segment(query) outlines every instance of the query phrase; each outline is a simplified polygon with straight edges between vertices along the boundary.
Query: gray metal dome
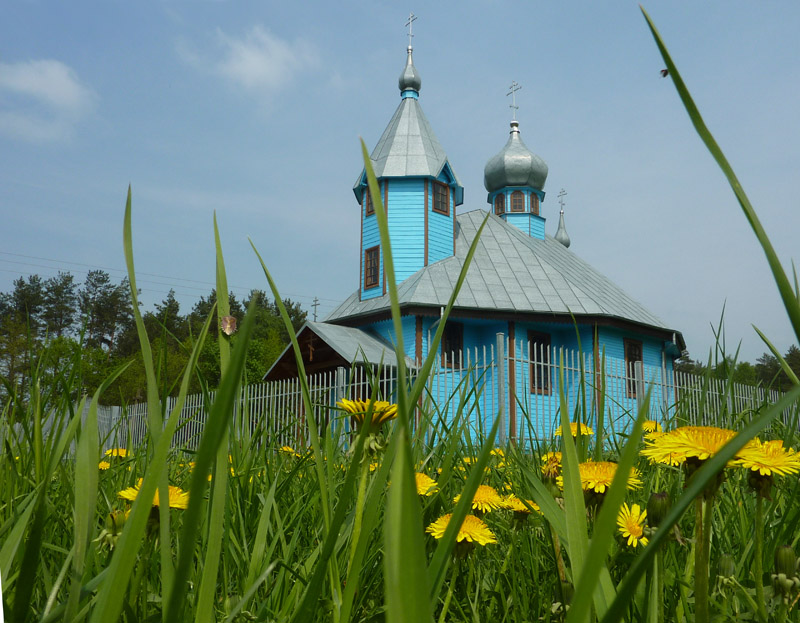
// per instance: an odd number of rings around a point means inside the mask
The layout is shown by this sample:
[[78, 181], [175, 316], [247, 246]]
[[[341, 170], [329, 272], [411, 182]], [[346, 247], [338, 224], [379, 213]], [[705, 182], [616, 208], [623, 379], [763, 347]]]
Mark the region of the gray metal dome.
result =
[[548, 172], [548, 167], [544, 160], [529, 150], [520, 139], [519, 124], [516, 120], [511, 122], [511, 128], [509, 140], [503, 149], [496, 155], [489, 160], [484, 169], [484, 183], [486, 190], [490, 193], [511, 186], [528, 186], [538, 190], [543, 190]]
[[407, 58], [407, 62], [399, 78], [399, 88], [401, 92], [408, 90], [413, 90], [419, 93], [421, 86], [421, 79], [413, 63], [412, 54], [412, 46], [408, 46], [407, 50], [408, 54]]

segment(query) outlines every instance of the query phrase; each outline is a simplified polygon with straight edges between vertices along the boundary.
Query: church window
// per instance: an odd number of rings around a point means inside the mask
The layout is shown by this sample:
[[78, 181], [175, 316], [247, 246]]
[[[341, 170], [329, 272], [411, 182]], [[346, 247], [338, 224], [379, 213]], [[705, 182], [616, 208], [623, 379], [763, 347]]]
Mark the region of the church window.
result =
[[524, 212], [525, 197], [522, 191], [517, 190], [511, 193], [511, 212]]
[[495, 196], [494, 202], [495, 214], [500, 215], [505, 214], [505, 196], [503, 193], [499, 193], [499, 194]]
[[531, 213], [538, 216], [539, 214], [539, 196], [535, 193], [531, 193], [530, 199], [531, 201]]
[[433, 182], [433, 211], [449, 216], [449, 188], [447, 185], [437, 182]]
[[530, 392], [540, 394], [550, 394], [551, 386], [550, 349], [551, 345], [551, 338], [550, 334], [533, 331], [528, 331], [529, 358], [530, 360]]
[[380, 260], [379, 245], [365, 250], [364, 258], [364, 288], [367, 289], [378, 286], [379, 281], [379, 264]]
[[374, 212], [374, 207], [371, 196], [370, 192], [369, 187], [365, 187], [363, 195], [364, 199], [365, 216], [372, 215]]
[[443, 332], [442, 343], [442, 364], [444, 367], [453, 368], [457, 366], [461, 358], [461, 353], [463, 349], [463, 324], [448, 321]]
[[625, 363], [626, 375], [627, 379], [626, 384], [627, 396], [634, 399], [637, 395], [636, 364], [643, 362], [643, 350], [641, 341], [630, 339], [624, 339]]

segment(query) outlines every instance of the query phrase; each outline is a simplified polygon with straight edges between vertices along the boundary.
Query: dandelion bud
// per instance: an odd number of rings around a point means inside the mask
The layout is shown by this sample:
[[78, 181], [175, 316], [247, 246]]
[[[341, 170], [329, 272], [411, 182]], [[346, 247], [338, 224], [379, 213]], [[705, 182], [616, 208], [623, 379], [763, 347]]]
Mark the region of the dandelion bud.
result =
[[127, 519], [128, 513], [120, 510], [114, 510], [106, 517], [106, 529], [111, 536], [118, 536], [121, 532]]
[[785, 545], [777, 548], [775, 552], [775, 569], [777, 574], [782, 574], [790, 578], [796, 575], [797, 558], [793, 549], [790, 545]]
[[647, 504], [647, 517], [649, 526], [655, 528], [659, 526], [671, 508], [671, 501], [668, 492], [652, 493]]
[[736, 567], [734, 558], [731, 555], [725, 554], [720, 557], [718, 564], [718, 576], [725, 578], [731, 578], [735, 577], [735, 573]]

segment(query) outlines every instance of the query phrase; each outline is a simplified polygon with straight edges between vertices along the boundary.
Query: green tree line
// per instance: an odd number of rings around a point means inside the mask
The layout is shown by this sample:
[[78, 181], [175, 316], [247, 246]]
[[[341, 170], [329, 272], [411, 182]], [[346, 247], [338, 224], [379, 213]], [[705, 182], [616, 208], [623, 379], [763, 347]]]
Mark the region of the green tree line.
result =
[[[38, 274], [19, 278], [13, 282], [13, 290], [0, 295], [0, 404], [7, 404], [9, 396], [24, 401], [30, 390], [28, 385], [33, 365], [39, 370], [36, 378], [57, 383], [64, 370], [68, 361], [78, 361], [79, 387], [90, 396], [113, 371], [126, 364], [127, 368], [101, 398], [106, 405], [143, 401], [146, 384], [138, 335], [135, 328], [128, 278], [116, 284], [105, 270], [93, 270], [81, 284], [67, 271], [43, 280]], [[163, 393], [174, 396], [195, 338], [214, 307], [217, 294], [213, 288], [208, 295], [200, 298], [188, 313], [183, 314], [172, 289], [165, 299], [143, 314]], [[261, 290], [253, 290], [240, 302], [233, 293], [229, 294], [231, 314], [240, 323], [251, 301], [255, 302], [257, 312], [256, 329], [248, 350], [245, 374], [247, 383], [259, 382], [290, 340], [274, 302]], [[219, 380], [218, 324], [215, 320], [200, 357], [198, 373], [190, 390], [197, 393], [204, 387], [215, 388]], [[286, 298], [284, 302], [296, 331], [306, 321], [306, 313], [298, 303]]]
[[[770, 353], [765, 352], [753, 363], [745, 361], [738, 361], [732, 356], [719, 356], [713, 361], [704, 362], [692, 359], [688, 355], [676, 361], [674, 370], [701, 375], [710, 374], [713, 378], [726, 379], [731, 378], [735, 382], [754, 386], [758, 385], [786, 392], [794, 385], [789, 377], [783, 370], [777, 357]], [[800, 349], [795, 345], [791, 345], [783, 355], [785, 361], [796, 376], [800, 377]]]

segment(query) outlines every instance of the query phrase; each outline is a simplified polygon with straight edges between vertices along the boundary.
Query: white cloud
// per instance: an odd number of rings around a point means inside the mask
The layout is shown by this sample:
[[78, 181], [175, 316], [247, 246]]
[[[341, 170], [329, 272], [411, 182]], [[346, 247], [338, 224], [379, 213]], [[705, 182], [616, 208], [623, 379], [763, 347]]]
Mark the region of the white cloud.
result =
[[0, 132], [35, 142], [59, 140], [69, 137], [76, 122], [94, 106], [95, 94], [80, 82], [76, 73], [70, 67], [56, 60], [45, 59], [13, 63], [0, 63]]
[[218, 50], [213, 59], [209, 61], [204, 60], [203, 56], [183, 42], [178, 43], [177, 50], [182, 59], [195, 67], [207, 67], [214, 73], [246, 89], [270, 92], [278, 91], [290, 83], [295, 76], [305, 70], [316, 65], [318, 56], [316, 51], [312, 45], [302, 40], [286, 41], [274, 35], [259, 24], [240, 37], [231, 36], [219, 29], [216, 34]]

